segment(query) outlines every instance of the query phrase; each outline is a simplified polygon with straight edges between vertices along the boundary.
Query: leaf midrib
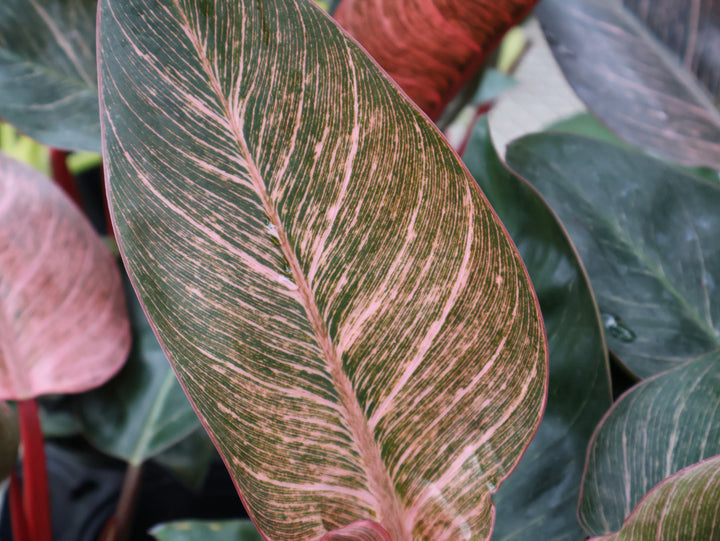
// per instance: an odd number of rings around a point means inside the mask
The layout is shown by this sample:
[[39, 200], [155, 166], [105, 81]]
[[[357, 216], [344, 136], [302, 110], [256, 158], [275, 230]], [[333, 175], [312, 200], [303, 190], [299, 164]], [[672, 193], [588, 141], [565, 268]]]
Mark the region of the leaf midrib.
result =
[[[188, 31], [188, 35], [205, 72], [208, 77], [210, 86], [222, 109], [238, 148], [246, 164], [253, 185], [269, 221], [276, 228], [279, 245], [290, 269], [316, 340], [324, 355], [330, 375], [340, 398], [340, 402], [348, 428], [356, 445], [367, 474], [368, 488], [376, 503], [376, 513], [394, 541], [412, 541], [412, 535], [402, 516], [403, 505], [399, 499], [382, 456], [351, 382], [343, 369], [341, 359], [331, 339], [325, 322], [321, 316], [314, 294], [307, 281], [295, 252], [290, 243], [276, 208], [272, 202], [261, 173], [252, 156], [243, 132], [243, 118], [235, 119], [227, 98], [222, 91], [222, 86], [207, 57], [204, 53], [204, 49], [178, 0], [173, 1], [182, 18], [182, 23]], [[355, 80], [355, 93], [358, 85]]]

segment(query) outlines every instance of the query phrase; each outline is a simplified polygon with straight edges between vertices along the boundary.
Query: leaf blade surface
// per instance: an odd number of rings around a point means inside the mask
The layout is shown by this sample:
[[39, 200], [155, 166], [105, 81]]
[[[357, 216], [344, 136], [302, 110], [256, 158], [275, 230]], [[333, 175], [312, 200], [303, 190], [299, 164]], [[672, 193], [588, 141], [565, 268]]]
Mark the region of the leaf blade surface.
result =
[[717, 517], [720, 513], [720, 457], [716, 456], [700, 463], [690, 466], [665, 480], [651, 491], [638, 505], [620, 531], [614, 534], [593, 539], [593, 541], [649, 541], [679, 539], [715, 539], [718, 535]]
[[716, 401], [720, 394], [720, 352], [714, 352], [641, 383], [626, 393], [613, 407], [599, 426], [588, 448], [588, 456], [579, 507], [579, 516], [587, 531], [594, 535], [606, 534], [619, 529], [642, 498], [664, 479], [689, 466], [720, 453], [720, 413]]
[[[662, 158], [689, 166], [705, 166], [720, 170], [720, 112], [716, 109], [717, 93], [713, 99], [691, 72], [683, 67], [679, 58], [659, 44], [651, 33], [620, 1], [582, 0], [563, 1], [549, 0], [540, 5], [536, 12], [556, 59], [576, 93], [606, 124], [622, 138], [653, 153]], [[677, 10], [693, 5], [713, 13], [706, 20], [717, 19], [719, 12], [717, 4], [711, 1], [689, 2], [669, 0], [662, 4], [673, 4]], [[664, 30], [676, 35], [678, 27], [692, 34], [687, 19], [673, 19], [673, 27]], [[706, 41], [697, 47], [717, 49], [716, 30], [704, 34]], [[641, 3], [640, 10], [651, 4], [656, 14], [668, 10], [659, 2]]]
[[519, 139], [509, 147], [507, 157], [510, 167], [535, 186], [564, 224], [586, 268], [598, 301], [609, 347], [632, 372], [646, 378], [720, 348], [720, 290], [716, 286], [720, 263], [715, 234], [720, 226], [716, 210], [720, 204], [720, 185], [690, 175], [640, 153], [598, 141], [566, 134], [540, 134]]
[[0, 155], [0, 397], [11, 400], [26, 399], [52, 393], [77, 393], [101, 385], [117, 372], [125, 361], [130, 345], [130, 332], [119, 272], [115, 259], [87, 220], [67, 197], [47, 178], [30, 168]]
[[0, 7], [0, 117], [12, 124], [25, 134], [47, 145], [70, 150], [100, 151], [100, 135], [95, 46], [95, 24], [97, 0], [5, 0]]
[[[379, 71], [374, 63], [317, 8], [306, 2], [167, 2], [163, 6], [137, 1], [101, 3], [103, 134], [112, 205], [121, 245], [135, 285], [181, 381], [220, 450], [259, 529], [271, 539], [312, 539], [360, 520], [376, 520], [397, 540], [450, 535], [461, 529], [480, 539], [490, 534], [490, 492], [510, 470], [536, 426], [544, 399], [545, 349], [538, 312], [520, 259], [464, 168], [436, 130]], [[123, 39], [131, 43], [130, 57], [114, 55]]]
[[449, 102], [498, 45], [503, 35], [513, 26], [520, 23], [536, 4], [538, 0], [456, 0], [452, 1], [416, 0], [397, 2], [386, 0], [343, 0], [335, 13], [335, 18], [352, 36], [356, 38], [405, 91], [411, 99], [435, 121]]

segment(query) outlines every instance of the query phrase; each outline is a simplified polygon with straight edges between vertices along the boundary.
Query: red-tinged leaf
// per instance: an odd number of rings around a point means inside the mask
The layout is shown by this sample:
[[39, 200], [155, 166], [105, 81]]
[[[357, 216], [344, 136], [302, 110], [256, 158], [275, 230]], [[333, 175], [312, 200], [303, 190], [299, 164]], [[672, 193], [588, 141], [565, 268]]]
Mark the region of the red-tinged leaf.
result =
[[450, 100], [477, 70], [496, 47], [507, 30], [522, 21], [536, 4], [538, 0], [342, 0], [334, 17], [349, 33], [353, 35], [403, 89], [432, 119], [436, 120]]
[[345, 527], [326, 534], [322, 537], [320, 541], [393, 541], [388, 533], [381, 525], [376, 522], [370, 521], [359, 521]]
[[595, 538], [591, 541], [672, 541], [682, 540], [695, 541], [705, 540], [712, 541], [720, 539], [720, 455], [690, 466], [664, 480], [643, 498], [617, 533]]
[[[649, 1], [625, 0], [629, 6], [650, 21], [655, 33], [665, 37], [674, 50], [669, 49], [658, 43], [654, 34], [619, 0], [545, 0], [536, 11], [557, 61], [577, 94], [614, 132], [627, 141], [665, 159], [690, 166], [706, 166], [720, 170], [720, 113], [716, 107], [720, 88], [717, 65], [711, 66], [706, 57], [717, 58], [719, 49], [718, 32], [720, 5], [716, 0], [663, 0]], [[708, 80], [705, 85], [700, 84], [696, 75]]]
[[0, 155], [0, 399], [20, 400], [50, 393], [73, 393], [85, 391], [99, 385], [111, 377], [125, 361], [130, 345], [129, 327], [119, 272], [113, 256], [72, 202], [48, 179], [31, 169]]
[[100, 70], [105, 156], [116, 231], [133, 282], [179, 378], [216, 443], [260, 532], [270, 540], [310, 541], [360, 520], [375, 520], [397, 541], [489, 538], [494, 518], [490, 496], [514, 467], [541, 419], [546, 382], [546, 346], [538, 307], [518, 253], [471, 177], [438, 131], [379, 70], [374, 62], [313, 3], [296, 0], [191, 0], [158, 4], [155, 0], [104, 0], [100, 5]]

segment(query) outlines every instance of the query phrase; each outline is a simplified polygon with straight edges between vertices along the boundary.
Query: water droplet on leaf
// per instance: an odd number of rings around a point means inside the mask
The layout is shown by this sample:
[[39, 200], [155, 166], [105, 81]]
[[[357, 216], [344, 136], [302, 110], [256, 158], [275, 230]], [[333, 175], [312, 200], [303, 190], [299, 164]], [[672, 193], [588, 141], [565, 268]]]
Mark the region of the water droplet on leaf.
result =
[[623, 342], [628, 343], [634, 342], [637, 336], [635, 332], [624, 324], [621, 318], [617, 315], [606, 313], [602, 313], [601, 316], [603, 326], [606, 332], [611, 336]]

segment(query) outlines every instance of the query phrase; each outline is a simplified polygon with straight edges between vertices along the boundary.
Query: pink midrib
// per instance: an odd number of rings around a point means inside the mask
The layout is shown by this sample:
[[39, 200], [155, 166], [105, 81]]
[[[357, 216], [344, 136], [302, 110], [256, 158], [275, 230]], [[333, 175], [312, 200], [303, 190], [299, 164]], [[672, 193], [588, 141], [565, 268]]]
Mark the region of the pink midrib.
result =
[[341, 359], [329, 335], [326, 324], [321, 316], [312, 290], [308, 284], [296, 255], [288, 239], [278, 213], [269, 196], [265, 183], [248, 147], [243, 134], [243, 121], [231, 113], [232, 109], [222, 90], [222, 86], [184, 12], [176, 0], [176, 5], [184, 20], [184, 24], [227, 120], [246, 165], [256, 192], [260, 198], [265, 212], [270, 222], [276, 229], [280, 247], [287, 261], [298, 289], [299, 297], [306, 312], [318, 344], [322, 351], [334, 384], [340, 398], [340, 402], [348, 428], [365, 467], [370, 493], [376, 501], [376, 511], [383, 526], [389, 533], [393, 541], [412, 541], [411, 526], [403, 519], [403, 505], [399, 499], [381, 454], [356, 395], [352, 384], [343, 370]]

